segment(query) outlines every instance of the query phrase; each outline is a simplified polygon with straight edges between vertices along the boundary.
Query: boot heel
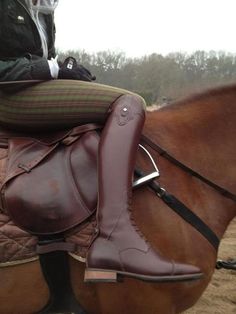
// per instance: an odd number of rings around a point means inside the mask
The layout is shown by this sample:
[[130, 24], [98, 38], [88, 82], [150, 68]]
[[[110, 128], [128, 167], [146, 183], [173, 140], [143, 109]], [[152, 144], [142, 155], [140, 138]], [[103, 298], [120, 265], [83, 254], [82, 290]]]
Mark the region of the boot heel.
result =
[[117, 273], [113, 271], [92, 270], [87, 270], [89, 269], [85, 270], [84, 281], [85, 282], [95, 282], [93, 283], [100, 282], [117, 282], [118, 280]]

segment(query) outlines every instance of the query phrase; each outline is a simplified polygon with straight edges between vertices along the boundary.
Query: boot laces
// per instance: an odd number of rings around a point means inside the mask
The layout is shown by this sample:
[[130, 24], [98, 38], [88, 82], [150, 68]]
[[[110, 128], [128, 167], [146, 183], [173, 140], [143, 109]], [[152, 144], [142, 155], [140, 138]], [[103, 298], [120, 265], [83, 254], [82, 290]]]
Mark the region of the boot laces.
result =
[[128, 198], [128, 206], [129, 216], [131, 224], [136, 232], [138, 233], [141, 238], [143, 238], [144, 241], [148, 244], [149, 244], [149, 242], [142, 232], [141, 231], [137, 225], [134, 218], [133, 214], [132, 205], [131, 207], [132, 201], [132, 197], [131, 193], [129, 193]]

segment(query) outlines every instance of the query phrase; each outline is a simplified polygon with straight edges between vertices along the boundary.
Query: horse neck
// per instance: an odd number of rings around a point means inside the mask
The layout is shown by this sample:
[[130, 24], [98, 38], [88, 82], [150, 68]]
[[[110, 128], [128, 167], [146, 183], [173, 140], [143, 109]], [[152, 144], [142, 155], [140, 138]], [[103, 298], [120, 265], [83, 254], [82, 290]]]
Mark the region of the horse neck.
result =
[[[157, 143], [174, 157], [203, 176], [230, 191], [231, 193], [236, 194], [236, 129], [236, 86], [229, 88], [224, 88], [209, 92], [203, 94], [166, 107], [148, 115], [147, 124], [145, 131]], [[230, 220], [235, 216], [236, 210], [231, 211]]]

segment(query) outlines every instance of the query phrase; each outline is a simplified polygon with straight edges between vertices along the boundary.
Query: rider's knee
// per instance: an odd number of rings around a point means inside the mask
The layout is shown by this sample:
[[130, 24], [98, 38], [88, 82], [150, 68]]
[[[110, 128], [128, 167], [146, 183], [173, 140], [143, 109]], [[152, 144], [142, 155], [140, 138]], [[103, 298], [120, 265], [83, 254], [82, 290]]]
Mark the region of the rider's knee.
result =
[[144, 99], [144, 98], [137, 94], [133, 94], [129, 95], [132, 96], [133, 105], [141, 112], [145, 112], [146, 110], [146, 103]]
[[132, 108], [133, 113], [145, 115], [146, 107], [146, 103], [144, 99], [140, 96], [137, 94], [124, 94], [117, 99], [113, 105], [113, 110], [118, 108], [121, 107], [128, 106], [126, 107]]

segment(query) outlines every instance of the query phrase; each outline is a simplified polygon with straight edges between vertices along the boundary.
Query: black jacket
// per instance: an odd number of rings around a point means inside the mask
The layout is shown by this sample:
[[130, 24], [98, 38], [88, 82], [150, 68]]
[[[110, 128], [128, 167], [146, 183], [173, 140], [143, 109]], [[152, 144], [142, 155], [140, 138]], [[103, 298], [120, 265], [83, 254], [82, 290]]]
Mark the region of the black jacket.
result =
[[[0, 0], [0, 81], [30, 80], [35, 79], [51, 79], [50, 71], [47, 60], [43, 56], [43, 52], [41, 46], [40, 36], [36, 26], [28, 10], [24, 0]], [[54, 45], [55, 41], [55, 27], [52, 15], [45, 15], [49, 44], [49, 54], [48, 58], [55, 57], [55, 49]]]

